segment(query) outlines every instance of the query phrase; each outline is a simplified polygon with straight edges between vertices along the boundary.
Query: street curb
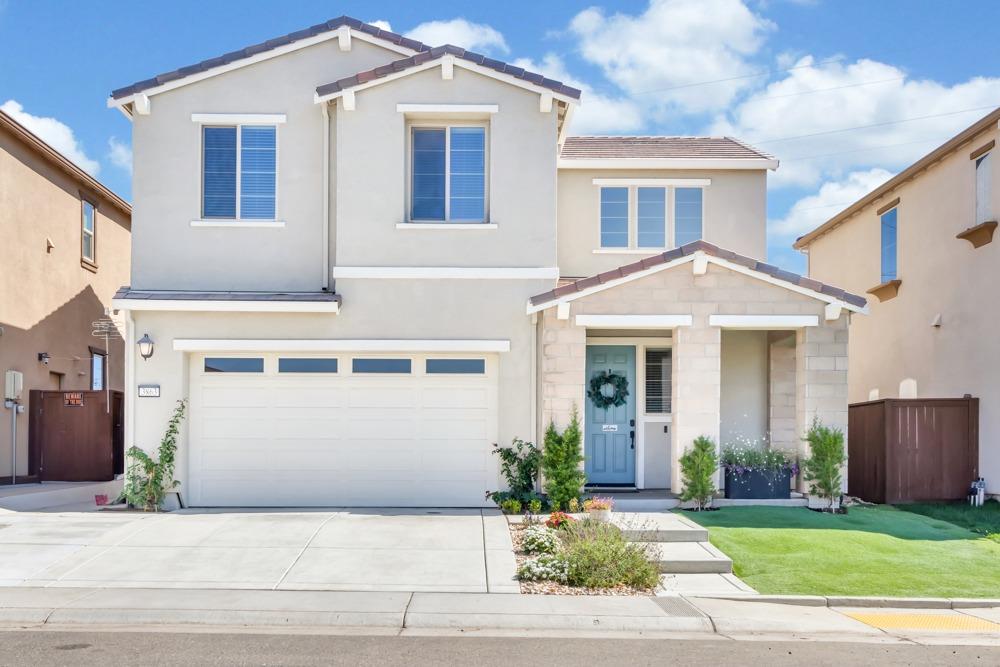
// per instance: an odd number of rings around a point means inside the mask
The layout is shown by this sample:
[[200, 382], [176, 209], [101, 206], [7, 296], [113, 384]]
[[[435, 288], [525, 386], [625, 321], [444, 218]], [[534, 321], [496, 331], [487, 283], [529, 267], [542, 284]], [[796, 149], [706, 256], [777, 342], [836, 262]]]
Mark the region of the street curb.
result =
[[740, 601], [818, 607], [892, 608], [923, 609], [962, 609], [1000, 607], [1000, 599], [992, 598], [934, 598], [859, 596], [820, 596], [798, 595], [734, 594], [705, 594], [684, 596], [691, 598], [707, 598]]

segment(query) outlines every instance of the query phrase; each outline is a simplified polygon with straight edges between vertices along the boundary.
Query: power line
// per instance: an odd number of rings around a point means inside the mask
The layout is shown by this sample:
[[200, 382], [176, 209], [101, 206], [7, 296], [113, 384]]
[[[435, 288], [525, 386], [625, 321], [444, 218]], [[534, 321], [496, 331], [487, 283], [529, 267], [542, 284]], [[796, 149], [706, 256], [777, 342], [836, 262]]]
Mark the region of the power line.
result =
[[919, 144], [942, 141], [941, 138], [936, 137], [934, 138], [927, 138], [915, 141], [906, 142], [893, 144], [879, 145], [839, 152], [806, 156], [801, 156], [790, 158], [782, 158], [781, 162], [789, 162], [794, 161], [824, 158], [869, 151]]
[[848, 84], [833, 87], [813, 89], [786, 94], [762, 97], [754, 97], [746, 100], [742, 103], [745, 105], [758, 101], [765, 100], [786, 98], [822, 92], [832, 91], [897, 81], [904, 80], [906, 77], [895, 77], [893, 78]]
[[709, 80], [676, 85], [667, 87], [635, 92], [633, 95], [640, 95], [658, 92], [663, 92], [694, 87], [758, 77], [771, 74], [811, 68], [821, 65], [837, 62], [844, 60], [844, 56], [838, 56], [833, 58], [804, 65], [799, 65], [782, 69], [763, 70], [755, 73], [713, 80]]

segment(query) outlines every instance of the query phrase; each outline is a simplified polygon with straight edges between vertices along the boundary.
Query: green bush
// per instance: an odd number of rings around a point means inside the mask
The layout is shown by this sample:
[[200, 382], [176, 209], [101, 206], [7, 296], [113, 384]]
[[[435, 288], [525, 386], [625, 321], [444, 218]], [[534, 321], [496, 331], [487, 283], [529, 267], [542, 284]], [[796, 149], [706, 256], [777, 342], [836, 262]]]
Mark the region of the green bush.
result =
[[180, 485], [173, 478], [179, 425], [185, 415], [186, 405], [185, 400], [179, 400], [170, 419], [166, 431], [158, 448], [158, 460], [153, 460], [143, 449], [133, 446], [127, 451], [130, 461], [127, 471], [123, 494], [129, 506], [140, 508], [146, 511], [156, 511], [161, 507], [166, 494]]
[[619, 529], [608, 523], [585, 520], [567, 526], [561, 535], [563, 543], [563, 553], [568, 565], [567, 583], [574, 586], [597, 588], [611, 588], [621, 585], [625, 585], [640, 589], [652, 589], [659, 583], [659, 571], [649, 558], [643, 546], [627, 542]]
[[537, 515], [541, 514], [543, 508], [543, 504], [540, 498], [532, 498], [528, 504], [529, 512], [533, 515]]
[[703, 510], [709, 503], [716, 491], [715, 482], [715, 475], [719, 466], [719, 459], [714, 441], [705, 436], [700, 436], [694, 440], [692, 445], [679, 459], [682, 474], [683, 488], [680, 498], [684, 501], [695, 501], [698, 511]]
[[540, 467], [542, 453], [533, 443], [514, 438], [510, 447], [497, 447], [491, 452], [500, 458], [501, 472], [507, 483], [509, 490], [505, 492], [499, 491], [490, 492], [486, 495], [499, 505], [507, 498], [514, 498], [526, 504], [538, 496], [535, 492], [535, 484]]
[[568, 508], [570, 500], [580, 498], [586, 475], [580, 466], [584, 459], [581, 446], [582, 437], [577, 412], [574, 407], [570, 423], [562, 434], [557, 433], [554, 423], [550, 423], [545, 434], [544, 450], [542, 456], [542, 468], [544, 475], [544, 487], [553, 509], [563, 509]]
[[804, 479], [810, 483], [810, 493], [829, 500], [829, 510], [833, 512], [835, 500], [841, 495], [842, 479], [842, 470], [847, 460], [844, 445], [844, 433], [839, 429], [824, 426], [815, 418], [804, 439], [810, 446], [810, 455], [803, 463]]
[[514, 498], [505, 498], [500, 504], [502, 512], [506, 514], [520, 514], [522, 510], [522, 502]]

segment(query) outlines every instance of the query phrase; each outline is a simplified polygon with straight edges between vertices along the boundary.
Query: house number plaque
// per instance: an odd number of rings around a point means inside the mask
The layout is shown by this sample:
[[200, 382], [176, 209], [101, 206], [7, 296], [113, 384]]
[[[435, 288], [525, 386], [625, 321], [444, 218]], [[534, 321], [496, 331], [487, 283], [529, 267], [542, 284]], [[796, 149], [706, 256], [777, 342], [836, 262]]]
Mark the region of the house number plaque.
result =
[[138, 397], [160, 397], [160, 385], [138, 385]]

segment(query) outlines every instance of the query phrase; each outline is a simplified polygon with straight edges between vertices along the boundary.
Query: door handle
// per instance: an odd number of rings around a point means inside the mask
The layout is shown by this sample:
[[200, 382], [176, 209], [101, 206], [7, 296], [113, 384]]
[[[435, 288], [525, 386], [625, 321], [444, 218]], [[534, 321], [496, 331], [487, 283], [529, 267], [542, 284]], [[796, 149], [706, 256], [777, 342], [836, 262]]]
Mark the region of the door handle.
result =
[[631, 431], [630, 432], [630, 449], [635, 449], [635, 431], [633, 430]]

